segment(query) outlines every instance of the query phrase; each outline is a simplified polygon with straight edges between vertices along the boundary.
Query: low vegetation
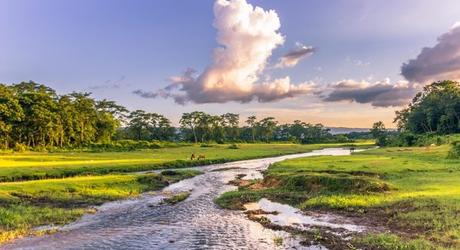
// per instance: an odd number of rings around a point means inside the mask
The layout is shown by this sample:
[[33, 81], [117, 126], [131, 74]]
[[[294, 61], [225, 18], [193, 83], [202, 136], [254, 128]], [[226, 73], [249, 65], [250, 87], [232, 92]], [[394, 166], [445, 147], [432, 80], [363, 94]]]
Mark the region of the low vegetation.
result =
[[[193, 145], [127, 152], [60, 152], [54, 153], [38, 152], [10, 153], [0, 154], [0, 182], [70, 177], [82, 175], [100, 175], [112, 173], [121, 173], [159, 169], [188, 167], [239, 160], [280, 155], [294, 153], [305, 152], [323, 147], [337, 147], [345, 144], [324, 144], [306, 145], [287, 143], [283, 144], [239, 144], [238, 148], [223, 144], [209, 144], [205, 147]], [[207, 156], [205, 160], [189, 160], [193, 153]], [[372, 140], [355, 143], [356, 146], [373, 144]]]
[[164, 199], [162, 202], [166, 204], [173, 205], [185, 200], [190, 196], [190, 192], [183, 192], [176, 194], [170, 197]]
[[257, 200], [263, 197], [293, 205], [305, 211], [316, 210], [334, 211], [357, 218], [367, 218], [364, 222], [386, 227], [391, 233], [365, 235], [354, 239], [353, 245], [366, 249], [423, 249], [460, 248], [460, 160], [448, 156], [452, 146], [448, 144], [439, 146], [375, 149], [357, 153], [350, 156], [322, 156], [288, 160], [270, 166], [262, 181], [241, 188], [237, 191], [225, 193], [216, 200], [219, 205], [234, 209], [241, 209], [244, 203]]

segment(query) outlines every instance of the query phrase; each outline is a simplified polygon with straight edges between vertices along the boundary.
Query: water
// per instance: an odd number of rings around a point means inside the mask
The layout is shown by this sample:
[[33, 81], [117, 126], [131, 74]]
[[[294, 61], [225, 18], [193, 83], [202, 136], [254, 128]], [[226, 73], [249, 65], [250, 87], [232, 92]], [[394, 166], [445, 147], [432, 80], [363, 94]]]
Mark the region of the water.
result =
[[362, 232], [366, 230], [365, 227], [353, 224], [342, 217], [333, 214], [319, 213], [306, 215], [298, 209], [285, 204], [274, 202], [264, 198], [255, 203], [249, 203], [244, 206], [248, 211], [255, 210], [261, 210], [268, 213], [254, 216], [258, 217], [262, 216], [268, 218], [273, 223], [277, 225], [294, 227], [303, 230], [307, 230], [313, 226], [323, 227], [333, 229], [342, 229], [348, 232]]
[[[297, 240], [285, 232], [272, 230], [263, 228], [260, 224], [247, 219], [243, 212], [221, 209], [215, 205], [213, 201], [220, 193], [236, 188], [226, 184], [240, 174], [246, 174], [246, 178], [262, 178], [260, 171], [264, 170], [272, 163], [292, 158], [322, 155], [347, 155], [351, 152], [346, 149], [325, 149], [307, 153], [237, 162], [199, 167], [205, 174], [173, 184], [159, 192], [146, 194], [134, 199], [107, 203], [98, 208], [98, 213], [83, 216], [79, 221], [63, 227], [57, 233], [38, 237], [29, 237], [17, 240], [0, 248], [3, 249], [154, 249], [302, 249]], [[190, 197], [184, 201], [174, 205], [161, 204], [161, 200], [168, 195], [185, 191], [191, 191]], [[283, 238], [282, 245], [275, 244], [275, 238]], [[324, 249], [320, 247], [311, 247], [307, 249]], [[222, 168], [222, 171], [214, 171]]]

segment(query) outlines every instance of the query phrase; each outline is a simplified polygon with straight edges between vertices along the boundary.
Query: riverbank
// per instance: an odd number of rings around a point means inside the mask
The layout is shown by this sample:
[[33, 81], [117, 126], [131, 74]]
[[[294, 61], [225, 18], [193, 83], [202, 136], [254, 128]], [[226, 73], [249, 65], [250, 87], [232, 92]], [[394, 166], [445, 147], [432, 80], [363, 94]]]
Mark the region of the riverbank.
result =
[[[146, 150], [130, 152], [83, 153], [79, 152], [57, 153], [30, 153], [2, 154], [0, 160], [0, 176], [9, 182], [0, 182], [0, 242], [4, 242], [30, 233], [32, 228], [44, 225], [60, 225], [69, 223], [81, 217], [82, 214], [93, 211], [92, 207], [104, 202], [136, 196], [143, 192], [160, 189], [170, 183], [195, 176], [199, 172], [184, 170], [171, 172], [166, 170], [161, 174], [136, 174], [127, 172], [157, 169], [168, 167], [184, 167], [273, 156], [283, 154], [290, 154], [302, 152], [308, 152], [315, 149], [340, 146], [336, 144], [321, 144], [309, 145], [287, 144], [241, 144], [236, 149], [226, 145], [189, 146], [177, 148]], [[206, 155], [207, 161], [196, 161], [185, 160], [193, 153]], [[370, 141], [355, 145], [362, 146], [369, 145]], [[26, 179], [40, 179], [26, 181]], [[21, 181], [11, 181], [17, 179]]]
[[[356, 153], [350, 156], [324, 156], [287, 160], [270, 166], [262, 181], [253, 181], [240, 186], [238, 191], [225, 193], [216, 200], [219, 205], [233, 209], [242, 209], [244, 204], [265, 198], [294, 206], [305, 212], [333, 213], [339, 214], [365, 226], [382, 227], [382, 232], [370, 232], [358, 234], [344, 241], [351, 247], [358, 247], [364, 249], [446, 249], [460, 247], [460, 160], [447, 159], [449, 145], [409, 148], [387, 148], [370, 150]], [[315, 232], [315, 236], [309, 239], [321, 243], [321, 239], [329, 239], [325, 229]]]

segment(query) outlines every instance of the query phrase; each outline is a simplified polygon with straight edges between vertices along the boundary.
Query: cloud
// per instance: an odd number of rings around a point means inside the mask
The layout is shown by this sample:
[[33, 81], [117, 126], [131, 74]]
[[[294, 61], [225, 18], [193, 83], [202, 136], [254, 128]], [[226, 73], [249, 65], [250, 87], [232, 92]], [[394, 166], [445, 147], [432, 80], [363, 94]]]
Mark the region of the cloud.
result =
[[297, 48], [294, 49], [282, 56], [279, 60], [275, 67], [280, 68], [293, 67], [298, 64], [299, 61], [304, 58], [311, 55], [315, 52], [315, 49], [311, 46], [306, 46], [301, 44], [297, 44]]
[[[183, 104], [190, 101], [196, 103], [222, 103], [233, 101], [245, 103], [255, 99], [261, 102], [268, 102], [311, 92], [311, 85], [307, 83], [296, 85], [291, 83], [289, 77], [265, 81], [260, 80], [267, 63], [268, 58], [272, 55], [273, 50], [284, 43], [284, 37], [279, 33], [280, 23], [278, 15], [274, 10], [265, 10], [260, 7], [255, 7], [243, 0], [216, 0], [214, 6], [215, 19], [213, 24], [217, 31], [217, 41], [221, 46], [213, 50], [213, 62], [198, 76], [194, 70], [189, 69], [181, 75], [170, 77], [170, 84], [160, 91], [163, 98], [172, 98], [178, 103]], [[140, 91], [134, 93], [144, 97], [150, 98], [160, 96], [159, 91], [154, 94], [146, 94]]]
[[347, 101], [360, 103], [364, 104], [368, 103], [375, 107], [389, 107], [394, 106], [394, 107], [407, 105], [413, 97], [420, 89], [420, 85], [406, 82], [399, 82], [395, 84], [391, 84], [389, 79], [373, 83], [365, 81], [344, 80], [331, 86], [331, 91], [326, 95], [322, 96], [323, 100], [327, 102]]
[[427, 83], [440, 80], [460, 80], [460, 26], [458, 22], [446, 33], [442, 35], [437, 39], [437, 43], [435, 46], [423, 48], [417, 58], [413, 59], [402, 65], [401, 69], [401, 73], [408, 81], [422, 83]]

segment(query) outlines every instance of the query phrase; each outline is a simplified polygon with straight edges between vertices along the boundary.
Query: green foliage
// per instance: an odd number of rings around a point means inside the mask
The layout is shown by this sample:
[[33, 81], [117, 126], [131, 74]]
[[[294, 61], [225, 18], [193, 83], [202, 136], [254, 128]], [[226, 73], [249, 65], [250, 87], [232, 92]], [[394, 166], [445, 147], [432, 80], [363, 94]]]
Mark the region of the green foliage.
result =
[[162, 144], [158, 142], [150, 141], [146, 141], [122, 140], [119, 140], [108, 143], [92, 143], [87, 146], [87, 148], [91, 151], [95, 152], [114, 151], [122, 152], [123, 151], [133, 151], [143, 149], [157, 149], [162, 148]]
[[430, 250], [439, 249], [427, 240], [423, 239], [407, 240], [400, 237], [396, 235], [389, 233], [384, 233], [380, 234], [370, 234], [364, 237], [354, 240], [359, 245], [364, 245], [372, 249], [391, 250]]
[[110, 141], [112, 136], [121, 124], [117, 116], [126, 110], [110, 101], [97, 101], [91, 98], [89, 93], [75, 93], [59, 96], [53, 89], [34, 82], [23, 82], [18, 84], [10, 85], [0, 84], [0, 132], [2, 140], [2, 148], [15, 148], [19, 150], [26, 149], [23, 147], [45, 150], [51, 147], [70, 147], [81, 146], [96, 142], [106, 143]]
[[228, 146], [228, 149], [239, 149], [240, 147], [236, 144], [232, 144]]
[[171, 197], [165, 198], [163, 201], [163, 203], [170, 204], [170, 205], [174, 205], [180, 202], [185, 200], [189, 197], [191, 193], [189, 192], [182, 192], [180, 193], [175, 195]]
[[417, 134], [426, 133], [432, 133], [447, 134], [460, 132], [460, 85], [458, 82], [450, 81], [438, 81], [424, 87], [423, 91], [417, 94], [408, 108], [396, 112], [396, 116], [395, 121], [399, 129]]
[[460, 142], [455, 142], [451, 144], [453, 145], [452, 146], [450, 150], [449, 149], [448, 158], [451, 159], [460, 159]]
[[401, 147], [422, 146], [439, 145], [448, 144], [456, 140], [460, 139], [460, 135], [441, 135], [433, 133], [417, 134], [409, 132], [402, 132], [400, 133], [395, 133], [389, 134], [386, 138], [386, 144], [383, 146]]
[[375, 140], [376, 138], [376, 145], [381, 146], [385, 146], [387, 143], [387, 132], [384, 124], [382, 124], [384, 123], [380, 121], [375, 123], [374, 123], [370, 132], [372, 135]]

